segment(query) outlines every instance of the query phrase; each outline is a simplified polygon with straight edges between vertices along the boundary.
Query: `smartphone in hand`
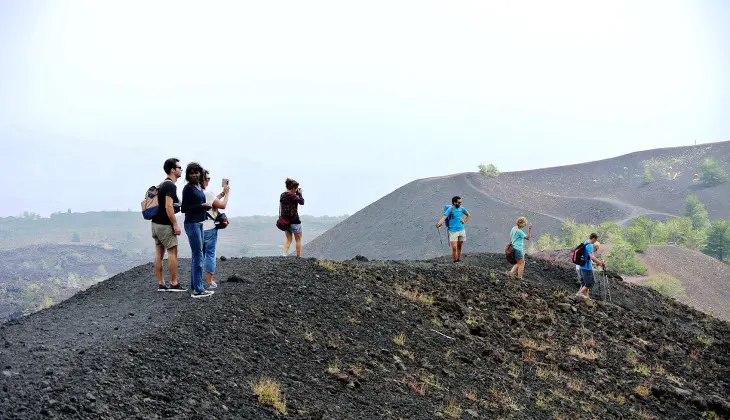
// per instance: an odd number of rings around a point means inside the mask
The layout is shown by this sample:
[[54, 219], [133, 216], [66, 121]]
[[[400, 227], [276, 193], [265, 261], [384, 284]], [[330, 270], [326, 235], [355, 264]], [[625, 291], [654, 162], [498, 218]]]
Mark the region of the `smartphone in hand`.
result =
[[225, 187], [229, 185], [229, 179], [225, 178], [223, 178], [222, 181], [222, 187]]

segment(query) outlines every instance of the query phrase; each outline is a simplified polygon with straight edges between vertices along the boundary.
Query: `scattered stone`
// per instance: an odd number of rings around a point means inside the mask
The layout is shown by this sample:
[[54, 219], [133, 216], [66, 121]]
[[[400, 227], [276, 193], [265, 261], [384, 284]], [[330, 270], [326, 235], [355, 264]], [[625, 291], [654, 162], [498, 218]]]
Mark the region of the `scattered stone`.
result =
[[227, 257], [222, 255], [221, 257], [220, 255], [220, 261], [225, 261], [229, 259]]

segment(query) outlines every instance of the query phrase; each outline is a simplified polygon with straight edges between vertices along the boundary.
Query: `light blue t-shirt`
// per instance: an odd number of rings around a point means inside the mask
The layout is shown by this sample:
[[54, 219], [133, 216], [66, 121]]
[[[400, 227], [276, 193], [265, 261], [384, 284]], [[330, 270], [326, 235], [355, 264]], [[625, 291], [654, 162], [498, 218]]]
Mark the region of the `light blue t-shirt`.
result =
[[[449, 224], [449, 232], [457, 232], [461, 231], [465, 229], [463, 224], [461, 221], [463, 215], [467, 215], [469, 214], [468, 210], [463, 207], [457, 208], [451, 205], [443, 214], [447, 217]], [[453, 214], [453, 218], [449, 217]]]
[[587, 241], [586, 242], [585, 253], [586, 261], [585, 265], [580, 267], [582, 268], [581, 269], [593, 271], [593, 266], [592, 262], [590, 258], [590, 253], [594, 252], [594, 245]]
[[523, 251], [523, 240], [527, 235], [522, 230], [517, 228], [515, 225], [510, 232], [511, 240], [514, 249], [519, 251]]

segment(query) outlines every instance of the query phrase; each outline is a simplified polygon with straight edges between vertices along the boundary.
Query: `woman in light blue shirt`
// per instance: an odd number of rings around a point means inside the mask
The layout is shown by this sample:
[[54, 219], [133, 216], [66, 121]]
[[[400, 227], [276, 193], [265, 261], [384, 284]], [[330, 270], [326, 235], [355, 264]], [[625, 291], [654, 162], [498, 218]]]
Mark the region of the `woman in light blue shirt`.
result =
[[526, 235], [522, 229], [527, 225], [527, 219], [524, 217], [519, 217], [516, 222], [516, 226], [511, 229], [510, 238], [514, 251], [514, 257], [517, 262], [512, 268], [509, 273], [510, 276], [514, 276], [516, 270], [518, 280], [522, 280], [525, 264], [523, 246], [523, 240], [531, 240], [531, 232], [532, 224], [529, 225], [528, 232]]

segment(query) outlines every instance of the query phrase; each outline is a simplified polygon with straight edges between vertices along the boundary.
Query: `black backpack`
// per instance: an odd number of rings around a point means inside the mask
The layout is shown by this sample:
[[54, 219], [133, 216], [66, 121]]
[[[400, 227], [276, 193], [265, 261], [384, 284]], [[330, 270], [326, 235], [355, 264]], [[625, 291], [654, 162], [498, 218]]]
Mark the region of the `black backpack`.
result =
[[572, 263], [581, 266], [585, 265], [587, 260], [585, 255], [586, 241], [577, 246], [573, 249], [572, 258]]

